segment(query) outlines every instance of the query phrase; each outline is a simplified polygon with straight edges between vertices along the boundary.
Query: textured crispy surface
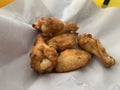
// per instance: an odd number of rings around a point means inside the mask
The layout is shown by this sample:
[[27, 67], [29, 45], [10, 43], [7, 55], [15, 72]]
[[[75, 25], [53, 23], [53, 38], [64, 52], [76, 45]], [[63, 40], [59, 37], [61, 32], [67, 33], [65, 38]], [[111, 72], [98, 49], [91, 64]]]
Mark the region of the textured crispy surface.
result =
[[107, 53], [105, 49], [97, 39], [93, 38], [91, 34], [85, 34], [83, 35], [79, 35], [78, 38], [78, 43], [81, 48], [99, 57], [102, 61], [105, 67], [110, 67], [115, 64], [115, 59], [109, 55]]
[[91, 54], [90, 54], [87, 52], [82, 50], [74, 49], [68, 49], [60, 53], [60, 56], [58, 58], [56, 68], [55, 67], [56, 72], [65, 72], [72, 71], [78, 69], [87, 65], [91, 58]]
[[[105, 49], [97, 39], [93, 38], [91, 34], [86, 34], [80, 35], [78, 36], [77, 32], [78, 28], [77, 24], [74, 22], [63, 22], [60, 20], [56, 18], [50, 17], [51, 18], [42, 17], [33, 24], [33, 26], [36, 30], [41, 31], [41, 36], [40, 34], [38, 35], [34, 46], [32, 51], [30, 55], [31, 61], [31, 66], [36, 72], [41, 73], [52, 72], [50, 71], [54, 70], [57, 72], [65, 72], [72, 71], [78, 69], [87, 65], [91, 58], [91, 54], [93, 54], [99, 57], [103, 63], [105, 67], [110, 67], [115, 64], [115, 59], [109, 55], [107, 53]], [[76, 37], [78, 41], [78, 44], [81, 48], [85, 50], [86, 51], [75, 49], [73, 49], [76, 43]], [[45, 43], [44, 39], [45, 39], [47, 43]], [[58, 53], [60, 53], [59, 55], [58, 57]]]
[[47, 18], [43, 17], [41, 18], [34, 23], [33, 26], [36, 30], [38, 30], [42, 31], [42, 35], [45, 36], [49, 36], [50, 37], [64, 33], [68, 32], [72, 32], [70, 31], [75, 32], [78, 30], [78, 27], [76, 23], [74, 22], [69, 22], [65, 23], [56, 18], [50, 17], [52, 18]]
[[50, 48], [49, 45], [48, 47], [44, 40], [42, 36], [39, 34], [36, 39], [36, 41], [34, 45], [33, 49], [30, 55], [31, 61], [31, 66], [36, 72], [40, 73], [51, 72], [55, 66], [56, 64], [57, 55], [58, 55], [56, 50], [54, 48]]
[[59, 35], [58, 35], [52, 38], [48, 41], [48, 45], [51, 47], [55, 48], [59, 51], [65, 50], [66, 49], [73, 48], [75, 44], [76, 40], [76, 38], [77, 34], [73, 33], [67, 33]]

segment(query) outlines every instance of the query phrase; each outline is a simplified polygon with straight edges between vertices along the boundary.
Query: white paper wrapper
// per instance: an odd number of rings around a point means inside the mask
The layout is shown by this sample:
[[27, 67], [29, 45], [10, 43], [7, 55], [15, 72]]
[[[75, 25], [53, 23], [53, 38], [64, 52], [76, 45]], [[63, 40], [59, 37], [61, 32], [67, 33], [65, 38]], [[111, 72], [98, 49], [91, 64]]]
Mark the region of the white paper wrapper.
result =
[[[97, 8], [91, 0], [16, 0], [15, 2], [1, 9], [0, 10], [0, 90], [120, 90], [120, 78], [119, 80], [120, 72], [120, 43], [119, 39], [120, 35], [120, 10], [119, 8], [115, 8], [101, 9]], [[46, 17], [56, 17], [64, 21], [73, 21], [77, 22], [80, 28], [79, 30], [79, 34], [88, 33], [90, 33], [95, 37], [100, 40], [103, 45], [106, 49], [109, 54], [113, 56], [116, 60], [116, 64], [112, 68], [108, 69], [105, 68], [102, 64], [97, 57], [93, 57], [93, 58], [89, 65], [82, 69], [67, 73], [63, 73], [59, 74], [57, 73], [53, 73], [42, 75], [37, 75], [30, 67], [30, 61], [29, 54], [33, 45], [34, 40], [36, 36], [36, 30], [35, 32], [31, 26], [31, 23], [38, 18], [43, 16]]]

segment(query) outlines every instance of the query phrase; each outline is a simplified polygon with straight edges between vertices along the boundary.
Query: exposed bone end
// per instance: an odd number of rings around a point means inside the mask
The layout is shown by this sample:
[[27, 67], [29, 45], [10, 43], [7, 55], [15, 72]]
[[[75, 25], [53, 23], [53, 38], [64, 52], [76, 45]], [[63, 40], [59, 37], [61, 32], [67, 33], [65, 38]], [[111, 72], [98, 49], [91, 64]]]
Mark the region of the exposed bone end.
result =
[[51, 61], [50, 61], [47, 59], [43, 59], [41, 63], [40, 64], [41, 71], [47, 70], [52, 64]]
[[37, 20], [33, 25], [32, 23], [32, 27], [36, 29], [36, 30], [40, 30], [41, 28]]
[[110, 67], [114, 65], [115, 63], [115, 59], [113, 57], [109, 56], [107, 56], [103, 62], [105, 67], [109, 68]]

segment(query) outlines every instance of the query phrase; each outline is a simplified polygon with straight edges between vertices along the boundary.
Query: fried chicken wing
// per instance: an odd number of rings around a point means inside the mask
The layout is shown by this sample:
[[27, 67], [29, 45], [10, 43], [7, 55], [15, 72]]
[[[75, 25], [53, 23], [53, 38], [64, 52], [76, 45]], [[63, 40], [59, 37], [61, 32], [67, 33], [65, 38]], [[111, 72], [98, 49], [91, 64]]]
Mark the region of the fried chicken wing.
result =
[[109, 55], [107, 53], [105, 49], [101, 44], [99, 41], [99, 40], [94, 39], [91, 34], [85, 34], [83, 35], [79, 35], [78, 38], [78, 43], [81, 48], [99, 57], [102, 61], [105, 67], [110, 67], [115, 64], [115, 59]]
[[66, 33], [64, 34], [58, 35], [54, 37], [49, 40], [47, 41], [49, 42], [47, 42], [49, 46], [54, 48], [58, 50], [59, 51], [65, 50], [66, 49], [73, 48], [75, 44], [77, 35], [77, 32], [76, 34], [74, 33]]
[[66, 49], [65, 51], [61, 52], [59, 56], [58, 57], [57, 61], [56, 68], [55, 67], [56, 72], [62, 72], [60, 73], [65, 72], [72, 71], [80, 68], [86, 66], [89, 62], [91, 58], [91, 54], [90, 54], [87, 52], [82, 50], [74, 49]]
[[41, 73], [51, 72], [55, 66], [56, 64], [57, 56], [58, 56], [57, 52], [54, 48], [50, 48], [45, 42], [42, 36], [39, 34], [36, 39], [36, 41], [34, 45], [33, 49], [30, 55], [31, 61], [31, 66], [36, 72]]
[[51, 37], [57, 35], [68, 32], [72, 32], [70, 31], [75, 32], [79, 29], [78, 28], [77, 24], [73, 22], [69, 22], [65, 23], [61, 21], [56, 18], [50, 17], [52, 18], [47, 18], [43, 17], [41, 18], [35, 22], [32, 26], [37, 30], [40, 30], [41, 31], [43, 36], [47, 36]]

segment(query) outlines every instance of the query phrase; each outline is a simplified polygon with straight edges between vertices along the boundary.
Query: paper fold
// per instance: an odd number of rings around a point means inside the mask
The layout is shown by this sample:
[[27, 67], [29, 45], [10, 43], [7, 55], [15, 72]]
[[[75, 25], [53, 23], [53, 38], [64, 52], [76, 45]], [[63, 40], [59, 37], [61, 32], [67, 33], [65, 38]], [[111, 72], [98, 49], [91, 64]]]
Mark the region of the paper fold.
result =
[[[62, 90], [60, 89], [67, 90], [119, 90], [120, 88], [120, 82], [119, 78], [120, 68], [120, 60], [119, 62], [120, 56], [119, 57], [120, 50], [120, 44], [119, 40], [120, 32], [119, 28], [120, 28], [119, 24], [120, 22], [119, 18], [120, 14], [120, 9], [118, 8], [99, 9], [95, 5], [91, 0], [60, 0], [58, 1], [54, 0], [48, 1], [50, 0], [15, 0], [17, 1], [13, 3], [8, 6], [5, 7], [0, 10], [0, 90], [56, 90]], [[31, 25], [35, 20], [39, 18], [40, 17], [56, 17], [64, 21], [73, 21], [77, 22], [77, 23], [80, 28], [78, 32], [79, 32], [79, 34], [87, 33], [91, 33], [94, 37], [100, 40], [103, 45], [106, 49], [107, 52], [116, 59], [116, 65], [111, 68], [107, 69], [105, 68], [97, 57], [93, 57], [89, 65], [84, 68], [72, 72], [64, 73], [53, 73], [42, 75], [37, 75], [30, 67], [30, 60], [29, 55], [31, 51], [37, 32], [33, 29]]]

